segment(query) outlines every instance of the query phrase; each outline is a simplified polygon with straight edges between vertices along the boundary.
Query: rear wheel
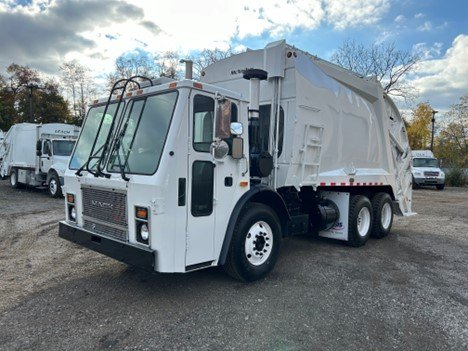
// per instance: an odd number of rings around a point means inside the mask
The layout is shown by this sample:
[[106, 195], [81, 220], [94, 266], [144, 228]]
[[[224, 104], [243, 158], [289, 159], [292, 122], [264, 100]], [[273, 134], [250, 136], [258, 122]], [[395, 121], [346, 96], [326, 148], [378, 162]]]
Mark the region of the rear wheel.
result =
[[370, 236], [372, 225], [372, 206], [370, 200], [366, 196], [360, 195], [353, 195], [350, 200], [348, 223], [348, 245], [356, 247], [365, 245]]
[[386, 193], [378, 193], [372, 198], [373, 218], [373, 223], [371, 235], [376, 238], [382, 238], [388, 235], [391, 229], [393, 221], [393, 205], [391, 197]]
[[10, 175], [10, 184], [12, 188], [16, 188], [14, 189], [20, 188], [20, 184], [18, 181], [18, 170], [16, 169], [12, 169]]
[[62, 196], [60, 181], [58, 176], [55, 172], [51, 175], [48, 186], [49, 195], [55, 198]]
[[237, 222], [234, 231], [226, 263], [224, 266], [225, 271], [231, 276], [236, 279], [244, 281], [254, 281], [262, 278], [268, 274], [273, 268], [278, 258], [281, 241], [280, 224], [277, 216], [271, 208], [259, 203], [252, 203], [247, 205]]

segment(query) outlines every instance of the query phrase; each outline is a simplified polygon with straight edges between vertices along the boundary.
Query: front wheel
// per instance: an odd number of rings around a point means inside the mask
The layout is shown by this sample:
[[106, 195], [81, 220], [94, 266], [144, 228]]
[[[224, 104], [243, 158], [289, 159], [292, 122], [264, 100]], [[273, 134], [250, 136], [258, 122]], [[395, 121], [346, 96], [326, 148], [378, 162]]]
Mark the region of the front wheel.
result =
[[20, 184], [18, 181], [18, 170], [16, 169], [12, 169], [10, 175], [10, 184], [12, 188], [16, 189], [20, 188]]
[[445, 186], [445, 184], [437, 184], [436, 186], [437, 190], [443, 190]]
[[58, 175], [55, 173], [53, 173], [50, 178], [48, 186], [48, 191], [51, 197], [57, 198], [58, 197], [62, 196], [62, 194], [60, 182]]
[[238, 220], [235, 227], [228, 254], [226, 263], [224, 266], [225, 271], [234, 278], [243, 281], [254, 281], [262, 278], [268, 274], [273, 268], [278, 258], [281, 241], [280, 223], [277, 216], [271, 208], [259, 203], [251, 203], [246, 206]]
[[353, 195], [350, 200], [348, 223], [348, 245], [356, 247], [363, 246], [369, 239], [372, 227], [372, 206], [370, 200], [366, 196], [360, 195]]

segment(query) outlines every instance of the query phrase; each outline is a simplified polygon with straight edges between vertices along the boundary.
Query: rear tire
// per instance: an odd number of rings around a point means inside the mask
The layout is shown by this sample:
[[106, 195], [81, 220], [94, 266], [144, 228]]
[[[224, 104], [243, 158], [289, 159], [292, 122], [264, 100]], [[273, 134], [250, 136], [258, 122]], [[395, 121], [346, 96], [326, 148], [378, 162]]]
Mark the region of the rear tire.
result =
[[444, 190], [445, 186], [445, 184], [437, 184], [436, 186], [437, 190]]
[[366, 196], [360, 195], [355, 195], [350, 198], [349, 214], [348, 221], [348, 240], [347, 244], [351, 246], [358, 247], [363, 246], [369, 239], [372, 227], [372, 206], [370, 200]]
[[62, 192], [60, 182], [58, 175], [54, 172], [51, 176], [49, 180], [48, 187], [48, 191], [50, 196], [54, 198], [57, 198], [62, 196]]
[[10, 184], [12, 188], [17, 189], [21, 187], [20, 183], [18, 181], [18, 170], [16, 169], [12, 169], [10, 175]]
[[393, 205], [391, 197], [386, 193], [381, 192], [376, 194], [372, 199], [373, 217], [373, 224], [372, 229], [371, 236], [375, 238], [383, 238], [389, 234], [392, 226], [393, 220]]
[[239, 218], [235, 226], [226, 262], [224, 266], [225, 271], [233, 278], [243, 281], [254, 281], [262, 278], [268, 274], [273, 268], [278, 258], [281, 242], [281, 234], [280, 223], [277, 216], [273, 210], [269, 207], [259, 203], [250, 203], [245, 208]]

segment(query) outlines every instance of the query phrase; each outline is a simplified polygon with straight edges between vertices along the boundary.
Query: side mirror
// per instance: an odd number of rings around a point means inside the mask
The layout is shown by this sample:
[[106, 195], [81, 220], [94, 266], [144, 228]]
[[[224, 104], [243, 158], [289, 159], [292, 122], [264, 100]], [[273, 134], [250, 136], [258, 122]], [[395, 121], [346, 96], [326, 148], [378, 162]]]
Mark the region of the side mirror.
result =
[[218, 139], [218, 140], [213, 141], [210, 147], [211, 151], [211, 153], [216, 160], [221, 160], [225, 158], [228, 155], [229, 151], [229, 146], [226, 141]]
[[238, 160], [238, 159], [242, 159], [244, 157], [243, 146], [243, 138], [242, 138], [237, 137], [232, 139], [232, 158]]
[[243, 127], [242, 123], [238, 122], [232, 122], [230, 125], [230, 133], [235, 136], [241, 136], [243, 133]]
[[41, 156], [42, 152], [42, 144], [41, 140], [38, 140], [36, 143], [36, 156]]

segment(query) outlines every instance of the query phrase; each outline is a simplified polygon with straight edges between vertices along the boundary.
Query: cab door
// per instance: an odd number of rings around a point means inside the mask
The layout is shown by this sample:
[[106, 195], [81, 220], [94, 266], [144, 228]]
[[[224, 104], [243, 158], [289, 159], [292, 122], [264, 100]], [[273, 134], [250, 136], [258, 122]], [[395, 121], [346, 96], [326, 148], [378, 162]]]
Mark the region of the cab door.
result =
[[213, 140], [213, 130], [215, 110], [215, 100], [213, 95], [197, 91], [192, 91], [190, 100], [189, 119], [188, 171], [187, 190], [187, 208], [186, 267], [197, 264], [208, 263], [214, 260], [214, 230], [215, 226], [214, 201], [215, 166], [210, 151], [210, 147]]
[[53, 163], [52, 141], [48, 139], [43, 141], [43, 145], [41, 159], [41, 166], [40, 168], [43, 173], [47, 173], [49, 170]]

